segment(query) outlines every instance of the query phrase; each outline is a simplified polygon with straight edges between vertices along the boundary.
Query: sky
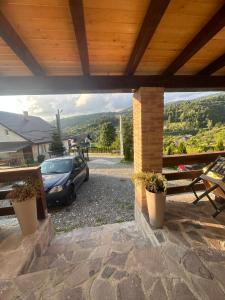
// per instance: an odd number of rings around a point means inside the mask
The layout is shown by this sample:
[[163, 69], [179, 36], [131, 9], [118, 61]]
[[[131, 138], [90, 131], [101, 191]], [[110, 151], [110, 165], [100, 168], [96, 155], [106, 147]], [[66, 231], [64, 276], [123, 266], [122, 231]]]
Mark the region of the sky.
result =
[[[132, 94], [123, 94], [115, 93], [113, 94], [84, 94], [62, 95], [51, 95], [17, 96], [0, 96], [0, 111], [6, 111], [20, 114], [24, 111], [28, 111], [30, 115], [40, 116], [47, 120], [53, 120], [58, 109], [62, 110], [61, 118], [75, 115], [90, 114], [92, 113], [117, 111], [130, 107], [132, 103]], [[165, 93], [165, 103], [181, 100], [185, 100], [192, 99], [216, 93], [214, 92], [177, 92], [171, 93]]]

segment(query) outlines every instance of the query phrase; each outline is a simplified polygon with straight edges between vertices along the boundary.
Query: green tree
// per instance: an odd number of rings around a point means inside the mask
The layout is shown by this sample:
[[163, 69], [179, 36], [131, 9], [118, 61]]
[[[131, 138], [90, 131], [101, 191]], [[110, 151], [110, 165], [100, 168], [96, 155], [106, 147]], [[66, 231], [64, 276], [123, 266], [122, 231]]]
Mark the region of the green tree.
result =
[[117, 134], [114, 141], [111, 145], [112, 148], [118, 150], [120, 149], [120, 138], [118, 134]]
[[57, 132], [53, 132], [52, 138], [52, 142], [49, 147], [49, 150], [53, 155], [62, 156], [65, 150], [65, 147], [64, 147], [62, 142], [60, 138], [58, 133]]
[[180, 142], [178, 146], [178, 149], [177, 150], [179, 154], [186, 154], [187, 153], [186, 146], [184, 142]]
[[223, 151], [225, 147], [224, 146], [223, 141], [220, 137], [220, 140], [219, 138], [215, 147], [215, 150], [219, 151]]
[[133, 125], [132, 120], [131, 120], [127, 118], [123, 120], [123, 142], [124, 154], [125, 160], [129, 161], [133, 161]]
[[105, 122], [107, 123], [103, 123], [100, 130], [99, 139], [99, 144], [103, 147], [107, 147], [111, 146], [111, 145], [114, 141], [116, 137], [116, 133], [115, 128], [112, 124], [111, 122]]

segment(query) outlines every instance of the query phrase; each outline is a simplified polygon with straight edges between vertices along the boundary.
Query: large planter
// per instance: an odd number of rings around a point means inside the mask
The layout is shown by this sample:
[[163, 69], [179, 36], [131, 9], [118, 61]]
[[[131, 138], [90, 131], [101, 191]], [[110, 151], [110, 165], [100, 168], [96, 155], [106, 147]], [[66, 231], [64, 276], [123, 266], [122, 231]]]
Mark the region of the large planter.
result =
[[15, 211], [15, 213], [19, 222], [23, 235], [33, 234], [36, 230], [38, 225], [37, 218], [37, 216], [36, 197], [32, 197], [31, 199], [25, 201], [19, 202], [13, 201], [12, 204]]
[[152, 193], [146, 190], [146, 194], [148, 210], [150, 223], [152, 227], [157, 228], [161, 228], [163, 227], [165, 211], [166, 195], [165, 193]]

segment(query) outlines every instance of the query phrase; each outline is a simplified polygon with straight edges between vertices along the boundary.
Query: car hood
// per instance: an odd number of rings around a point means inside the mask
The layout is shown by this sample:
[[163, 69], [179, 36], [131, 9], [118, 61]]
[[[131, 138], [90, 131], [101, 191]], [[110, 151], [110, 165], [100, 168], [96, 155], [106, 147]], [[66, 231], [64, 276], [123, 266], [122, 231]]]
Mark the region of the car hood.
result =
[[47, 191], [53, 187], [59, 185], [61, 185], [65, 184], [70, 175], [70, 173], [62, 173], [60, 174], [42, 174], [42, 177], [45, 191]]

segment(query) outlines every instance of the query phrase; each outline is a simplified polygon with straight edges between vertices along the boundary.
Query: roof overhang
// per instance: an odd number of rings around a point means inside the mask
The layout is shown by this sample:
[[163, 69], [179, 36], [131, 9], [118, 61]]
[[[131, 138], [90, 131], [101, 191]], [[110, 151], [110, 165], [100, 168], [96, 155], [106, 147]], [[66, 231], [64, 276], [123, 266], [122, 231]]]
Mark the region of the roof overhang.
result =
[[123, 92], [131, 92], [140, 87], [164, 87], [166, 91], [203, 90], [225, 90], [225, 76], [195, 76], [183, 75], [167, 76], [153, 75], [151, 76], [66, 76], [44, 77], [16, 77], [0, 78], [0, 95], [25, 95], [48, 94], [71, 94], [76, 93]]
[[128, 6], [125, 0], [109, 1], [76, 0], [44, 1], [36, 1], [14, 0], [12, 1], [0, 1], [0, 95], [59, 94], [82, 93], [117, 92], [130, 92], [140, 87], [164, 87], [167, 91], [210, 90], [225, 90], [225, 1], [217, 0], [194, 1], [180, 0], [130, 0]]

